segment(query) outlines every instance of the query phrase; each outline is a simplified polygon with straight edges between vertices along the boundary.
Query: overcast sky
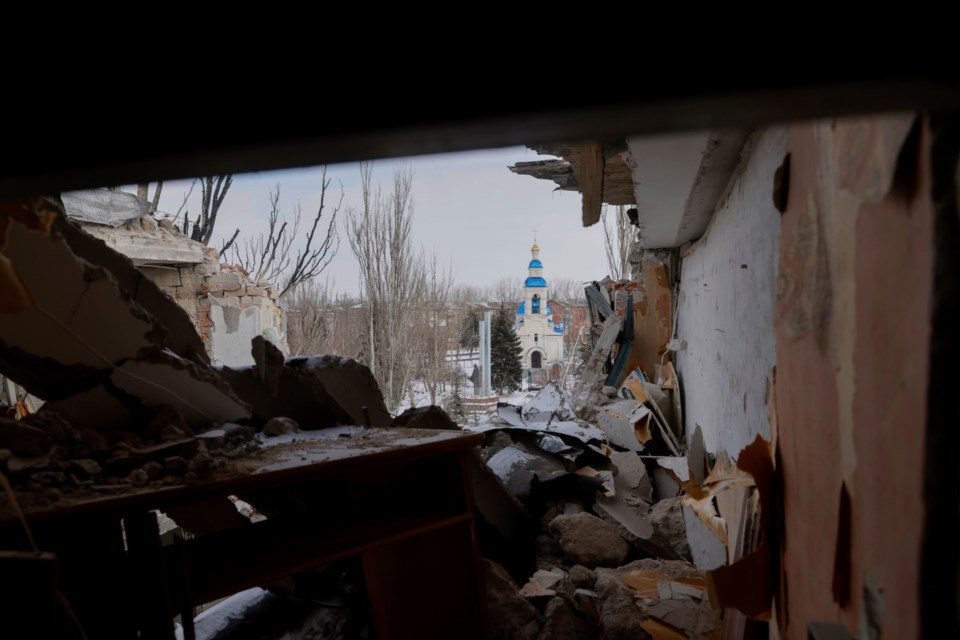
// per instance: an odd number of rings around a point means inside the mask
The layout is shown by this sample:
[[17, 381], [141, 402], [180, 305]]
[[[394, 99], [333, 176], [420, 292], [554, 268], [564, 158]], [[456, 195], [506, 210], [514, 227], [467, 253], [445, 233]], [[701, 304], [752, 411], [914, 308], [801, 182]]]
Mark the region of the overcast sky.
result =
[[[552, 182], [514, 174], [507, 169], [509, 164], [541, 158], [524, 147], [506, 149], [426, 156], [399, 160], [384, 160], [374, 163], [374, 181], [388, 191], [392, 188], [392, 170], [399, 165], [408, 164], [414, 169], [413, 188], [414, 209], [413, 240], [428, 252], [436, 250], [442, 262], [451, 262], [456, 282], [485, 288], [503, 277], [525, 276], [535, 228], [546, 277], [587, 281], [601, 278], [607, 273], [601, 225], [582, 228], [579, 193], [555, 191]], [[320, 202], [321, 169], [315, 168], [237, 175], [219, 215], [211, 246], [217, 247], [239, 227], [243, 235], [254, 236], [266, 229], [269, 189], [278, 181], [281, 186], [280, 214], [291, 217], [294, 204], [300, 200], [304, 219], [311, 220]], [[327, 195], [328, 206], [336, 203], [343, 187], [344, 208], [361, 206], [359, 164], [341, 164], [328, 168], [331, 185]], [[340, 221], [341, 250], [321, 277], [334, 278], [338, 291], [359, 292], [358, 267]], [[189, 187], [190, 181], [165, 183], [159, 211], [175, 213]], [[199, 210], [199, 184], [187, 205], [193, 217]]]

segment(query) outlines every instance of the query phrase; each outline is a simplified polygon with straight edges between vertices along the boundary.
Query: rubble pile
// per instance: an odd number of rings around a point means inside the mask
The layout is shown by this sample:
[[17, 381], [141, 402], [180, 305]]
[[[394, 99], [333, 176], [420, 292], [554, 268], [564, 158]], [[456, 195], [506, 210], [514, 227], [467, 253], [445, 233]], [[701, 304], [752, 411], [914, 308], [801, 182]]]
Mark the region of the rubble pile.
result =
[[232, 460], [251, 454], [259, 445], [255, 433], [279, 434], [343, 424], [388, 427], [390, 420], [379, 390], [368, 369], [346, 358], [284, 358], [279, 350], [261, 336], [253, 339], [254, 366], [233, 368], [212, 366], [200, 336], [182, 307], [129, 260], [67, 220], [58, 199], [38, 198], [3, 204], [0, 221], [0, 372], [45, 402], [39, 411], [18, 421], [0, 418], [0, 470], [9, 478], [23, 507], [40, 507], [101, 494], [160, 487], [238, 472]]
[[[513, 517], [526, 519], [532, 542], [526, 555], [505, 552], [506, 544], [486, 547], [488, 600], [495, 638], [553, 638], [720, 637], [719, 615], [710, 607], [704, 572], [693, 566], [681, 493], [689, 478], [688, 459], [673, 454], [683, 446], [675, 437], [675, 425], [668, 421], [662, 427], [654, 410], [653, 389], [640, 396], [643, 383], [636, 371], [596, 415], [607, 414], [594, 425], [576, 417], [570, 396], [551, 382], [523, 409], [500, 403], [495, 418], [467, 430], [486, 432], [487, 440], [479, 455], [507, 493], [521, 506]], [[609, 411], [610, 407], [629, 402], [630, 410]], [[488, 518], [482, 504], [478, 504], [481, 518]]]
[[[736, 587], [756, 582], [738, 561], [747, 556], [759, 561], [757, 542], [771, 533], [760, 533], [756, 476], [769, 478], [773, 460], [766, 442], [759, 441], [736, 462], [709, 458], [698, 429], [688, 436], [683, 430], [680, 383], [669, 357], [670, 307], [665, 265], [645, 261], [643, 282], [600, 281], [587, 287], [593, 349], [577, 386], [570, 395], [552, 383], [522, 409], [501, 403], [493, 418], [467, 430], [486, 432], [486, 442], [480, 454], [501, 487], [518, 505], [513, 513], [531, 542], [517, 535], [507, 544], [486, 545], [488, 601], [495, 638], [717, 638], [724, 634], [719, 610], [726, 605], [762, 617], [753, 588]], [[488, 519], [501, 519], [494, 531], [503, 530], [503, 508]], [[491, 515], [478, 503], [481, 521]], [[735, 534], [728, 535], [727, 522], [733, 523]], [[525, 553], [506, 552], [520, 547]]]

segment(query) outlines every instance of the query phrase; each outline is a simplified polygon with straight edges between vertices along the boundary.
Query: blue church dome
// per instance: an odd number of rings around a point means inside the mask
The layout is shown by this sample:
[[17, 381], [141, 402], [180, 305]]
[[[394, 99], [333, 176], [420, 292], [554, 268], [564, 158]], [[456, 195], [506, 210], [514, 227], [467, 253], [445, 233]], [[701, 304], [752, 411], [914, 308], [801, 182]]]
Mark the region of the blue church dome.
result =
[[547, 287], [546, 280], [542, 277], [535, 277], [531, 276], [531, 277], [526, 278], [524, 286], [527, 287]]
[[541, 268], [543, 267], [542, 262], [538, 259], [534, 259], [529, 263], [528, 268]]

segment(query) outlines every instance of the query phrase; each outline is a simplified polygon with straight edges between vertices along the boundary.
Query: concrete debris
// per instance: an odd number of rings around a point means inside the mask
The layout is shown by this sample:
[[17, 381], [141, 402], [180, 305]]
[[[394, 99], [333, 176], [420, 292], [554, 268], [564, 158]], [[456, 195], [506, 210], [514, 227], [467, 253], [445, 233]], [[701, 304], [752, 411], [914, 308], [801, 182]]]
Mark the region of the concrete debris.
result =
[[18, 282], [30, 295], [30, 306], [17, 313], [0, 313], [0, 363], [3, 373], [23, 386], [31, 393], [43, 399], [59, 399], [98, 384], [116, 365], [158, 352], [163, 348], [163, 330], [156, 320], [120, 289], [114, 277], [105, 270], [91, 265], [75, 256], [57, 232], [29, 228], [11, 219], [0, 255], [14, 265]]
[[264, 425], [263, 433], [268, 436], [277, 436], [289, 433], [294, 433], [299, 431], [299, 426], [296, 421], [285, 417], [276, 417], [271, 419]]
[[541, 452], [532, 451], [521, 445], [514, 445], [501, 450], [487, 461], [487, 465], [500, 479], [513, 495], [522, 500], [529, 496], [532, 482], [546, 482], [568, 473], [563, 464], [548, 454]]
[[506, 571], [499, 564], [484, 558], [484, 580], [489, 617], [491, 638], [507, 640], [538, 640], [540, 633], [541, 617], [537, 609], [520, 594], [517, 585]]
[[161, 288], [160, 284], [146, 275], [143, 269], [137, 268], [131, 259], [108, 246], [104, 241], [88, 233], [59, 216], [53, 223], [54, 230], [61, 235], [73, 253], [84, 261], [108, 271], [116, 280], [121, 290], [157, 320], [165, 331], [164, 346], [183, 358], [208, 364], [209, 358], [202, 339], [184, 307], [179, 304]]
[[524, 421], [528, 423], [550, 423], [554, 421], [572, 421], [576, 419], [571, 404], [571, 400], [568, 394], [555, 383], [551, 382], [544, 386], [536, 397], [523, 406], [521, 413]]
[[[239, 395], [250, 403], [254, 421], [264, 425], [271, 417], [282, 416], [295, 420], [303, 430], [319, 429], [340, 425], [356, 425], [376, 427], [390, 426], [391, 418], [384, 404], [382, 393], [368, 368], [350, 359], [332, 356], [286, 358], [277, 374], [275, 361], [269, 366], [272, 370], [267, 374], [262, 366], [244, 367], [221, 367], [216, 370]], [[276, 349], [264, 340], [267, 349]], [[273, 383], [274, 375], [278, 381]]]
[[559, 515], [551, 522], [550, 529], [556, 535], [565, 555], [573, 562], [589, 568], [601, 566], [617, 566], [625, 560], [630, 550], [629, 545], [612, 525], [589, 513], [579, 513], [572, 515]]
[[423, 407], [416, 407], [408, 409], [392, 420], [391, 426], [400, 428], [438, 429], [443, 430], [461, 431], [461, 429], [441, 407], [434, 405]]
[[109, 378], [112, 384], [122, 392], [137, 399], [141, 405], [148, 407], [167, 405], [175, 407], [192, 428], [206, 424], [240, 420], [250, 418], [250, 409], [234, 392], [228, 384], [209, 367], [196, 364], [167, 351], [139, 360], [128, 361], [113, 371]]

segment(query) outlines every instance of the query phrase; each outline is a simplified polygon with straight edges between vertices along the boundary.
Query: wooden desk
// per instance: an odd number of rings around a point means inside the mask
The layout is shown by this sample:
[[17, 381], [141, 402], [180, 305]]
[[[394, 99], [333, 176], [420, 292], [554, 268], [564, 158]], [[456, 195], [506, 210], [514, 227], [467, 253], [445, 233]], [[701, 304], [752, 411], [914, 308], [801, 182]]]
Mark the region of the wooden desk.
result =
[[[89, 500], [28, 514], [39, 549], [56, 555], [59, 585], [91, 638], [173, 638], [173, 616], [194, 606], [352, 555], [361, 555], [377, 638], [484, 638], [487, 627], [485, 602], [473, 514], [473, 498], [464, 463], [468, 449], [482, 442], [483, 435], [449, 431], [344, 428], [300, 434], [301, 442], [275, 444], [238, 462], [232, 475], [205, 482]], [[193, 521], [201, 531], [195, 538], [161, 547], [154, 509]], [[258, 523], [219, 517], [231, 494], [261, 509], [268, 519]], [[25, 549], [22, 532], [6, 513], [0, 516], [0, 549]], [[60, 615], [56, 637], [74, 638], [74, 631]]]

